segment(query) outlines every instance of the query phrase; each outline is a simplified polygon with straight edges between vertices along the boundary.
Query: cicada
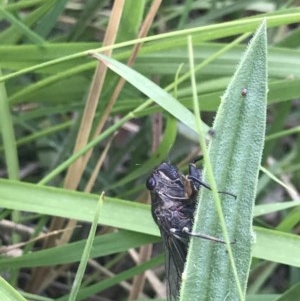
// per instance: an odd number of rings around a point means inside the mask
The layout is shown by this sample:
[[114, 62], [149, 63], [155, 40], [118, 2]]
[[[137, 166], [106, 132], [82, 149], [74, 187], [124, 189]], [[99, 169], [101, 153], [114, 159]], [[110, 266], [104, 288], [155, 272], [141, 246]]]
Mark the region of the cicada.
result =
[[[166, 162], [161, 163], [152, 173], [146, 182], [146, 186], [151, 194], [151, 210], [153, 218], [160, 230], [163, 241], [166, 257], [165, 261], [167, 282], [167, 292], [168, 300], [177, 300], [178, 295], [181, 283], [181, 277], [185, 264], [190, 237], [195, 236], [217, 242], [225, 243], [223, 240], [204, 234], [191, 233], [194, 219], [194, 215], [198, 194], [201, 186], [210, 189], [210, 186], [202, 181], [202, 169], [196, 167], [196, 161], [203, 159], [200, 157], [189, 164], [189, 171], [188, 175], [184, 175], [174, 166]], [[232, 193], [220, 191], [220, 193], [228, 194], [235, 197]]]

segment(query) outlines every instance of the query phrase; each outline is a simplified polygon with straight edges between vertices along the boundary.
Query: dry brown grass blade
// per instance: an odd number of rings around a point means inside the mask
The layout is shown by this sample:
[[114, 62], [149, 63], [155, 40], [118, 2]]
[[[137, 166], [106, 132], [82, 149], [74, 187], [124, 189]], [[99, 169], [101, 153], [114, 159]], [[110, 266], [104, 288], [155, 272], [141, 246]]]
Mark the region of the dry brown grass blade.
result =
[[[149, 283], [152, 288], [156, 293], [156, 297], [161, 298], [165, 298], [166, 296], [166, 289], [165, 285], [157, 276], [152, 270], [147, 270], [145, 273], [147, 279]], [[130, 255], [133, 260], [136, 264], [139, 264], [140, 262], [140, 255], [134, 249], [130, 249], [129, 252]], [[140, 294], [138, 298], [142, 298], [142, 295], [144, 294]]]
[[[103, 115], [103, 117], [100, 121], [97, 127], [95, 134], [95, 136], [99, 135], [102, 130], [104, 125], [106, 122], [115, 103], [125, 83], [125, 79], [121, 78], [120, 79], [107, 106]], [[152, 3], [152, 4], [148, 13], [141, 27], [140, 31], [138, 35], [138, 38], [142, 38], [146, 36], [147, 36], [149, 30], [152, 24], [158, 10], [160, 6], [162, 0], [157, 0]], [[136, 44], [134, 47], [130, 56], [127, 63], [128, 66], [132, 66], [135, 60], [139, 50], [142, 45], [143, 44]]]
[[[8, 246], [4, 246], [0, 247], [0, 254], [5, 254], [5, 255], [14, 257], [12, 253], [10, 252], [17, 250], [18, 250], [23, 247], [30, 243], [36, 242], [36, 241], [45, 239], [47, 237], [52, 236], [59, 235], [64, 232], [68, 231], [72, 231], [75, 229], [73, 228], [67, 228], [59, 230], [58, 230], [48, 233], [40, 233], [38, 236], [28, 240], [24, 242], [22, 242]], [[26, 228], [22, 225], [19, 225], [24, 228]], [[33, 234], [33, 230], [32, 233], [30, 234]]]
[[[100, 61], [95, 71], [83, 115], [82, 120], [75, 145], [74, 149], [74, 153], [86, 145], [89, 137], [96, 109], [101, 92], [105, 76], [108, 68], [103, 64]], [[111, 45], [114, 44], [117, 34], [120, 22], [125, 1], [123, 0], [116, 0], [113, 6], [111, 15], [103, 43], [103, 46]], [[64, 187], [68, 189], [76, 189], [85, 168], [82, 157], [69, 167], [66, 177]], [[37, 268], [33, 270], [31, 281], [28, 282], [27, 289], [30, 292], [35, 292], [39, 291], [47, 277], [47, 275], [50, 270], [49, 268]], [[54, 231], [62, 228], [65, 222], [65, 220], [61, 218], [54, 218], [51, 222], [50, 231]], [[52, 247], [56, 245], [56, 241], [50, 237], [44, 244], [44, 248]], [[71, 234], [63, 240], [60, 240], [60, 243], [64, 243], [71, 235]], [[110, 56], [112, 50], [108, 50], [105, 54]], [[73, 221], [68, 224], [76, 225], [76, 221]]]
[[[146, 277], [145, 273], [142, 273], [142, 274], [135, 276], [133, 280], [132, 288], [129, 295], [128, 300], [134, 300], [138, 298], [140, 294], [143, 290], [145, 283], [145, 277]], [[139, 263], [145, 262], [151, 258], [152, 248], [151, 244], [150, 245], [144, 246], [140, 247], [139, 252]]]
[[84, 191], [86, 192], [90, 192], [92, 190], [92, 186], [93, 187], [100, 170], [103, 164], [109, 149], [113, 140], [117, 133], [115, 133], [109, 140], [106, 145], [98, 161], [97, 162], [95, 167], [85, 187]]
[[[106, 76], [107, 71], [107, 67], [103, 63], [99, 62], [96, 69], [91, 85], [89, 94], [87, 100], [82, 119], [74, 150], [74, 154], [76, 152], [86, 145], [90, 135], [95, 114], [99, 99], [103, 86], [104, 80]], [[108, 26], [103, 43], [103, 46], [111, 45], [115, 42], [121, 18], [124, 5], [124, 0], [115, 0]], [[69, 189], [76, 189], [85, 168], [84, 160], [82, 158], [73, 163], [68, 170], [65, 182], [65, 187]], [[108, 56], [111, 56], [112, 50], [108, 50], [103, 53]]]
[[[113, 94], [103, 114], [103, 116], [98, 125], [94, 134], [94, 138], [95, 137], [100, 134], [106, 122], [110, 115], [110, 113], [126, 81], [121, 77], [113, 92]], [[152, 24], [158, 10], [162, 1], [163, 0], [155, 0], [152, 4], [146, 17], [142, 25], [139, 33], [137, 38], [142, 38], [146, 36]], [[127, 62], [127, 66], [132, 66], [135, 60], [139, 50], [142, 44], [136, 44], [133, 49], [131, 54]], [[84, 165], [86, 165], [91, 155], [92, 151], [91, 149], [84, 157]]]

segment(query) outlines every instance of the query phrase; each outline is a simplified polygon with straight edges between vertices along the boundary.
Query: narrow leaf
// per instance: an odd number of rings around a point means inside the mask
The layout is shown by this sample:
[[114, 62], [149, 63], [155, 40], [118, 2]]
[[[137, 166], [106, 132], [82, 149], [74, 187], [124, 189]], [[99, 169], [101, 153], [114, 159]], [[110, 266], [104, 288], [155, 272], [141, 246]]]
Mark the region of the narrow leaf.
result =
[[[186, 267], [182, 282], [181, 300], [240, 300], [244, 298], [251, 259], [252, 246], [254, 241], [254, 235], [252, 229], [252, 220], [257, 180], [262, 153], [265, 132], [266, 114], [267, 75], [266, 58], [266, 26], [265, 21], [257, 31], [244, 55], [238, 68], [222, 99], [213, 128], [214, 132], [209, 149], [209, 155], [213, 170], [213, 174], [219, 191], [227, 191], [237, 195], [236, 199], [228, 195], [220, 194], [224, 218], [229, 236], [232, 241], [236, 239], [236, 243], [231, 245], [233, 253], [234, 265], [230, 263], [229, 257], [231, 252], [226, 252], [226, 247], [222, 244], [195, 238], [191, 239], [190, 252], [187, 260]], [[220, 224], [211, 192], [207, 189], [202, 189], [199, 202], [198, 211], [195, 219], [194, 232], [207, 234], [220, 238], [224, 237]], [[237, 267], [235, 276], [233, 266]], [[208, 182], [205, 175], [203, 181]], [[238, 290], [238, 282], [240, 286], [240, 294]]]
[[7, 282], [1, 277], [0, 278], [0, 300], [3, 301], [26, 301], [26, 299], [22, 297], [18, 291], [16, 290]]
[[[151, 81], [141, 74], [132, 69], [125, 65], [115, 60], [101, 54], [97, 53], [91, 53], [96, 59], [100, 60], [108, 66], [113, 71], [118, 74], [135, 87], [146, 95], [171, 114], [177, 119], [190, 128], [195, 130], [195, 118], [193, 114], [189, 110], [173, 97], [169, 94], [163, 89]], [[207, 126], [203, 124], [206, 130], [209, 130]]]

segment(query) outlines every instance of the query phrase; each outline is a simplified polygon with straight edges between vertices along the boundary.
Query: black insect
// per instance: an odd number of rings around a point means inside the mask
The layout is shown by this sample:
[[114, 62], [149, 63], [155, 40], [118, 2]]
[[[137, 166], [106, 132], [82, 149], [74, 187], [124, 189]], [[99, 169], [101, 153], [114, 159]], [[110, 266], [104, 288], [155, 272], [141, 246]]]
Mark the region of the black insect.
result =
[[[176, 167], [168, 163], [164, 162], [154, 169], [151, 175], [146, 182], [146, 187], [151, 193], [151, 209], [153, 218], [160, 230], [163, 241], [166, 254], [167, 295], [169, 300], [177, 300], [178, 293], [180, 288], [181, 281], [181, 277], [186, 259], [190, 236], [195, 236], [217, 242], [225, 243], [223, 240], [208, 235], [192, 233], [191, 231], [193, 224], [195, 208], [200, 187], [203, 186], [210, 189], [208, 185], [202, 181], [202, 170], [195, 165], [196, 161], [203, 159], [200, 157], [189, 164], [189, 172], [187, 176], [183, 175]], [[221, 191], [220, 193], [228, 194], [235, 197], [233, 194]]]

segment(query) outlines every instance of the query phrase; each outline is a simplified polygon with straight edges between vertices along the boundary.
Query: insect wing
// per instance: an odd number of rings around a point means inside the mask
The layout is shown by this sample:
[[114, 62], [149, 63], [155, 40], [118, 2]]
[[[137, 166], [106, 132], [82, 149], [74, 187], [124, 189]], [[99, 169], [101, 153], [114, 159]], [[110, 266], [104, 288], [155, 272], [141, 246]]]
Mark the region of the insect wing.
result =
[[187, 248], [187, 244], [179, 239], [173, 235], [173, 233], [161, 230], [161, 235], [163, 239], [163, 243], [165, 251], [165, 265], [167, 285], [167, 297], [169, 301], [173, 301], [177, 300], [181, 283], [181, 277], [184, 267], [186, 256]]

